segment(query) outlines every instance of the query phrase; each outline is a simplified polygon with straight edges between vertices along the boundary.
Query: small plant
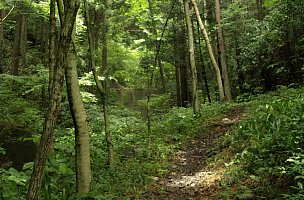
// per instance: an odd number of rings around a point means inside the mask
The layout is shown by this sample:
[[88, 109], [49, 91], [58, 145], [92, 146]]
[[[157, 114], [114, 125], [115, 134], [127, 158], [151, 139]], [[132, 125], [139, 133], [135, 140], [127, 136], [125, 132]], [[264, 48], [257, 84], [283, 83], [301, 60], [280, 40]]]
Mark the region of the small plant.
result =
[[[225, 182], [231, 182], [232, 186], [239, 182], [244, 182], [246, 187], [251, 177], [257, 177], [259, 181], [255, 186], [251, 188], [252, 193], [256, 198], [259, 196], [270, 199], [282, 197], [282, 194], [287, 193], [286, 198], [299, 198], [303, 196], [303, 155], [299, 153], [304, 145], [303, 129], [304, 115], [303, 88], [295, 89], [290, 89], [282, 88], [272, 94], [262, 95], [250, 104], [255, 108], [258, 107], [257, 109], [251, 109], [247, 119], [242, 122], [235, 129], [231, 135], [227, 137], [225, 146], [230, 146], [229, 148], [233, 149], [235, 156], [227, 172], [229, 174], [233, 168], [235, 176], [226, 177]], [[293, 191], [290, 195], [290, 188], [289, 184], [292, 184], [292, 179], [295, 179], [296, 185], [293, 186]], [[284, 173], [277, 169], [284, 169]]]

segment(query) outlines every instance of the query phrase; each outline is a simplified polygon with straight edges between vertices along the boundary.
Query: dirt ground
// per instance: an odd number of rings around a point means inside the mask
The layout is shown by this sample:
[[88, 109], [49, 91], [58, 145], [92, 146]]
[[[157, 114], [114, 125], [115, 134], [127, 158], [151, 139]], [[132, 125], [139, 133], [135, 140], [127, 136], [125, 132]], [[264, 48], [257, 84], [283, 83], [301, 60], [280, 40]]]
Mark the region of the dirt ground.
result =
[[207, 161], [210, 156], [210, 150], [214, 147], [216, 139], [227, 133], [232, 125], [238, 123], [241, 118], [245, 107], [233, 107], [230, 113], [214, 123], [211, 127], [201, 127], [208, 130], [208, 134], [203, 134], [198, 138], [191, 141], [174, 155], [172, 162], [173, 166], [171, 170], [165, 178], [158, 179], [160, 178], [155, 177], [155, 183], [149, 186], [149, 192], [145, 199], [153, 199], [162, 200], [166, 199], [171, 200], [209, 200], [214, 199], [214, 195], [218, 192], [219, 181], [224, 170], [224, 167], [220, 168], [213, 168], [208, 165]]

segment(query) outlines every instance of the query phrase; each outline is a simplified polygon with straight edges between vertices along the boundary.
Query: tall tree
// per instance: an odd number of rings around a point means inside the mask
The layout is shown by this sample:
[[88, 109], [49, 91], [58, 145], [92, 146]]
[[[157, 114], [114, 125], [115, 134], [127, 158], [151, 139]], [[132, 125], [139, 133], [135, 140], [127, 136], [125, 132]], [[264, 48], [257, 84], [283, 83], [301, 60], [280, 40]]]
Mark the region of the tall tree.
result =
[[[60, 36], [59, 53], [57, 62], [53, 77], [52, 90], [45, 122], [44, 129], [42, 133], [34, 165], [33, 170], [29, 184], [29, 187], [27, 195], [27, 200], [35, 200], [39, 199], [39, 195], [43, 176], [44, 172], [45, 163], [47, 159], [51, 145], [52, 147], [54, 130], [59, 111], [62, 93], [63, 88], [64, 72], [64, 68], [70, 47], [72, 39], [72, 34], [79, 6], [79, 0], [72, 1], [66, 1], [65, 5], [64, 14], [64, 20], [60, 32]], [[52, 7], [55, 4], [51, 4]]]
[[229, 73], [226, 58], [225, 44], [224, 42], [222, 26], [221, 21], [221, 15], [220, 0], [215, 0], [215, 12], [217, 24], [217, 33], [219, 45], [219, 51], [222, 69], [222, 74], [224, 82], [224, 90], [226, 99], [228, 102], [232, 101], [231, 87], [230, 84]]
[[89, 44], [90, 57], [89, 62], [90, 60], [90, 67], [93, 73], [94, 79], [99, 93], [101, 97], [102, 106], [104, 113], [104, 121], [106, 137], [106, 141], [108, 149], [108, 163], [109, 167], [112, 167], [114, 158], [113, 147], [109, 125], [108, 107], [107, 102], [107, 81], [108, 77], [107, 48], [107, 40], [108, 24], [107, 26], [108, 20], [108, 16], [107, 12], [108, 6], [108, 2], [109, 1], [105, 0], [104, 5], [104, 10], [102, 18], [103, 25], [103, 33], [102, 31], [103, 38], [102, 40], [103, 44], [102, 59], [103, 73], [106, 77], [104, 87], [101, 82], [98, 78], [98, 73], [95, 65], [95, 61], [94, 57], [95, 53], [95, 47], [97, 42], [96, 40], [94, 44], [93, 30], [93, 26], [92, 28], [91, 23], [87, 1], [83, 0], [84, 6], [84, 12], [85, 16], [84, 16], [87, 27], [87, 31]]
[[105, 127], [106, 141], [108, 148], [108, 164], [110, 168], [113, 166], [113, 145], [109, 126], [108, 105], [108, 98], [107, 100], [108, 94], [107, 96], [109, 72], [108, 63], [108, 27], [109, 29], [108, 22], [108, 18], [109, 0], [104, 0], [104, 7], [102, 19], [103, 24], [102, 39], [102, 60], [103, 72], [105, 76], [104, 84], [105, 94], [103, 97], [103, 103], [104, 117]]
[[49, 45], [49, 89], [48, 87], [49, 93], [49, 98], [51, 97], [52, 87], [54, 72], [56, 64], [56, 56], [55, 52], [56, 44], [56, 4], [55, 0], [50, 0], [50, 17], [49, 22], [50, 20], [49, 26], [50, 30]]
[[200, 16], [200, 15], [196, 1], [197, 0], [191, 0], [194, 7], [196, 16], [200, 26], [200, 28], [203, 33], [203, 35], [207, 45], [209, 55], [213, 66], [216, 74], [216, 76], [218, 88], [220, 100], [223, 101], [225, 98], [224, 90], [223, 87], [222, 78], [219, 66], [218, 65], [215, 58], [211, 44], [207, 31], [204, 25]]
[[3, 20], [5, 16], [5, 12], [4, 9], [0, 9], [0, 73], [3, 73], [4, 69], [3, 68], [3, 53], [4, 53], [3, 49], [4, 33], [4, 20]]
[[20, 25], [21, 27], [19, 20], [20, 22], [21, 18], [18, 18], [18, 22], [17, 20], [15, 27], [14, 42], [13, 48], [12, 61], [10, 72], [13, 75], [18, 75], [19, 71], [19, 67], [20, 55]]
[[[160, 56], [161, 39], [158, 38], [158, 36], [155, 22], [154, 17], [154, 13], [153, 6], [151, 0], [148, 0], [148, 2], [150, 14], [152, 26], [152, 30], [155, 37], [156, 38], [157, 38], [155, 42], [155, 55], [154, 66], [155, 68], [157, 64], [158, 65], [160, 72], [161, 84], [162, 82], [162, 88], [164, 92], [167, 90], [167, 87], [165, 79], [165, 75], [163, 67]], [[153, 80], [150, 82], [153, 83]], [[153, 77], [153, 72], [152, 75]], [[166, 26], [166, 23], [165, 24]]]
[[189, 56], [187, 50], [186, 52], [187, 47], [186, 42], [186, 33], [184, 21], [184, 14], [181, 3], [177, 5], [175, 12], [175, 18], [176, 24], [173, 24], [173, 49], [175, 68], [176, 83], [177, 99], [177, 105], [183, 107], [189, 106], [188, 105], [190, 100], [189, 96], [188, 75], [188, 70], [189, 66], [188, 58]]
[[189, 5], [190, 1], [188, 0], [184, 0], [184, 5], [185, 17], [187, 26], [188, 34], [189, 51], [190, 69], [191, 76], [190, 78], [191, 82], [192, 102], [193, 109], [195, 114], [198, 114], [200, 110], [200, 106], [197, 88], [197, 74], [195, 62], [194, 42], [193, 29], [192, 25], [193, 27], [192, 21], [190, 15], [190, 10]]
[[[76, 29], [74, 24], [74, 28], [72, 34], [72, 39], [68, 53], [65, 65], [65, 73], [67, 90], [70, 108], [74, 126], [75, 132], [75, 150], [76, 152], [75, 157], [76, 165], [76, 191], [80, 193], [86, 193], [90, 191], [91, 179], [92, 179], [90, 159], [89, 136], [89, 131], [87, 118], [87, 114], [85, 110], [80, 90], [78, 78], [77, 65], [77, 60], [75, 42], [75, 37]], [[59, 11], [59, 15], [61, 19], [61, 26], [63, 26], [62, 22], [64, 22], [65, 16], [64, 14], [65, 10], [65, 6], [61, 0], [57, 0], [58, 4]]]
[[200, 34], [199, 34], [200, 32], [198, 20], [196, 20], [197, 24], [198, 40], [198, 45], [199, 55], [197, 56], [201, 62], [199, 62], [200, 66], [200, 67], [198, 71], [199, 77], [201, 78], [201, 82], [204, 82], [205, 90], [206, 95], [209, 103], [211, 103], [211, 99], [210, 92], [208, 84], [207, 75], [206, 73], [205, 62], [202, 49], [202, 44]]
[[75, 44], [73, 36], [73, 41], [70, 48], [66, 62], [66, 73], [65, 73], [68, 97], [75, 130], [75, 134], [76, 168], [76, 188], [77, 192], [83, 193], [87, 193], [90, 189], [91, 179], [92, 175], [91, 174], [90, 155], [89, 138], [89, 130], [87, 116], [84, 106], [80, 91], [77, 68], [77, 61]]

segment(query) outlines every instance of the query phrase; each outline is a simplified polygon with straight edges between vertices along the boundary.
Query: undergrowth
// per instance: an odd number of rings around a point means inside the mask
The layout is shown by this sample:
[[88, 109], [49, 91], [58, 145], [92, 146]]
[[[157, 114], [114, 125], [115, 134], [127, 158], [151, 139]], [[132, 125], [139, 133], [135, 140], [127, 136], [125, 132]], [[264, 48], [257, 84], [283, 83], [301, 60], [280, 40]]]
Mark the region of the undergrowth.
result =
[[303, 150], [304, 142], [304, 88], [294, 89], [282, 88], [275, 92], [258, 96], [252, 101], [246, 104], [249, 108], [245, 118], [239, 125], [235, 127], [231, 134], [223, 139], [219, 143], [226, 153], [226, 164], [227, 170], [221, 182], [222, 187], [221, 199], [303, 199], [304, 192], [303, 188], [304, 178], [304, 154]]
[[[222, 115], [230, 110], [230, 105], [218, 103], [203, 105], [201, 115], [194, 115], [192, 108], [172, 108], [169, 101], [170, 95], [166, 95], [162, 96], [154, 96], [151, 100], [151, 115], [152, 119], [151, 136], [151, 145], [149, 146], [146, 120], [143, 107], [142, 112], [123, 107], [115, 106], [110, 106], [110, 128], [114, 145], [115, 159], [114, 165], [112, 169], [108, 169], [107, 162], [107, 152], [103, 122], [103, 115], [98, 103], [93, 99], [86, 101], [86, 108], [89, 116], [90, 136], [91, 163], [93, 175], [92, 191], [86, 196], [91, 199], [139, 199], [143, 197], [147, 189], [145, 186], [152, 181], [156, 177], [164, 176], [170, 168], [170, 160], [173, 154], [184, 144], [190, 139], [203, 132], [202, 128], [202, 124]], [[45, 177], [41, 193], [43, 199], [80, 199], [85, 196], [80, 195], [76, 195], [75, 186], [74, 136], [71, 119], [68, 112], [68, 104], [63, 103], [61, 114], [59, 121], [60, 123], [56, 130], [56, 135], [55, 150], [49, 157], [45, 172]], [[1, 170], [0, 187], [0, 199], [24, 199], [32, 168], [32, 162], [25, 165], [23, 170], [18, 172], [12, 168], [8, 170]], [[86, 98], [93, 98], [95, 95], [86, 95]], [[161, 107], [166, 107], [166, 110], [162, 110]]]

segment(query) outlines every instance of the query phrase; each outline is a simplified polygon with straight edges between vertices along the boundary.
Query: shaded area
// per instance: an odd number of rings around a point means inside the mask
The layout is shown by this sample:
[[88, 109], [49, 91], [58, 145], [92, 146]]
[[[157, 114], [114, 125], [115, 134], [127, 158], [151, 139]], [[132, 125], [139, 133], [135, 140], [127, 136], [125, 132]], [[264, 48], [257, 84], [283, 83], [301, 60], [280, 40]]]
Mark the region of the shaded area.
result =
[[213, 169], [208, 166], [207, 159], [210, 155], [210, 151], [214, 146], [215, 140], [229, 131], [230, 127], [234, 124], [239, 122], [245, 107], [233, 107], [230, 113], [229, 113], [223, 118], [218, 121], [213, 123], [212, 126], [203, 126], [202, 129], [207, 130], [196, 139], [191, 141], [174, 155], [172, 162], [173, 166], [171, 170], [166, 177], [161, 179], [155, 178], [156, 182], [149, 186], [149, 190], [146, 196], [149, 199], [173, 199], [178, 200], [195, 199], [199, 199], [203, 200], [212, 199], [212, 195], [216, 194], [217, 187], [220, 179], [220, 175], [224, 169]]
[[22, 170], [23, 166], [25, 163], [34, 161], [37, 149], [36, 145], [31, 138], [32, 138], [32, 134], [28, 131], [21, 128], [9, 126], [0, 125], [0, 147], [4, 149], [5, 153], [4, 154], [0, 153], [0, 168], [8, 168], [13, 167], [18, 170]]

